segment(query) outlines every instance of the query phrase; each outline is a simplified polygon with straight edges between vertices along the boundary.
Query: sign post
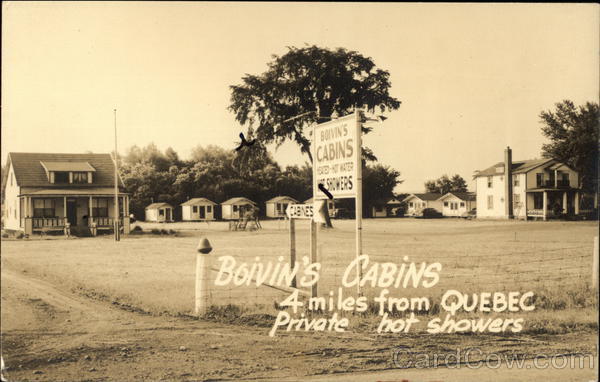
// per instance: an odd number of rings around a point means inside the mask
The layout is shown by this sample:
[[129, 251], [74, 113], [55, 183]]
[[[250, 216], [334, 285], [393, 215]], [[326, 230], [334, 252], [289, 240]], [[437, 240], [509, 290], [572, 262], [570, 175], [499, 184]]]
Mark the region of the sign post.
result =
[[[316, 251], [313, 252], [313, 228], [314, 222], [312, 221], [313, 217], [313, 204], [289, 204], [285, 211], [289, 219], [290, 241], [290, 267], [294, 265], [296, 261], [296, 251], [295, 228], [295, 219], [311, 219], [311, 224], [310, 228], [311, 236], [311, 262], [316, 262]], [[317, 284], [313, 285], [312, 296], [316, 298]], [[297, 287], [296, 277], [294, 277], [292, 281], [291, 286], [295, 288]]]
[[[315, 201], [328, 199], [328, 195], [320, 189], [319, 184], [335, 199], [348, 198], [355, 198], [356, 240], [356, 253], [357, 259], [362, 253], [362, 145], [361, 141], [362, 129], [362, 120], [360, 110], [356, 109], [355, 113], [347, 116], [314, 126], [311, 147], [313, 162], [313, 196]], [[357, 266], [357, 283], [358, 295], [361, 295], [360, 281], [362, 277], [362, 268]], [[315, 234], [310, 236], [312, 241], [314, 235], [315, 244], [310, 246], [316, 251], [316, 243], [317, 237], [315, 228]]]

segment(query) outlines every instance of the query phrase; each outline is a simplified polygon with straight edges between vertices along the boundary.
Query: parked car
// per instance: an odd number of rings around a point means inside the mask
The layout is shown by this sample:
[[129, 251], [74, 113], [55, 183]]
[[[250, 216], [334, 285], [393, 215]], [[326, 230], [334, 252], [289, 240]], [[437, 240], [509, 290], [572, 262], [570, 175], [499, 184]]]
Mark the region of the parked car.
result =
[[476, 216], [476, 208], [474, 208], [469, 211], [465, 212], [461, 215], [461, 218], [468, 219], [474, 219]]
[[433, 208], [426, 208], [424, 209], [423, 209], [421, 217], [424, 218], [441, 218], [443, 217], [442, 213], [441, 213]]

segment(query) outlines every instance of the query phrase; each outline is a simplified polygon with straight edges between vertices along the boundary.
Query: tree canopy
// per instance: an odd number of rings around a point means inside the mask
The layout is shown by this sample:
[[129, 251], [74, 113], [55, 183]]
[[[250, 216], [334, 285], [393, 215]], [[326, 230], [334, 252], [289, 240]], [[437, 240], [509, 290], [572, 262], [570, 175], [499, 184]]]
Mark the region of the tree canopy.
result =
[[464, 178], [457, 174], [456, 174], [449, 179], [448, 175], [444, 175], [439, 178], [434, 180], [430, 180], [425, 182], [425, 186], [426, 192], [445, 194], [449, 192], [467, 192], [467, 184]]
[[581, 185], [584, 190], [591, 192], [598, 190], [598, 150], [600, 113], [598, 104], [589, 102], [584, 105], [576, 106], [571, 100], [565, 100], [559, 103], [555, 103], [555, 111], [541, 111], [540, 116], [540, 121], [543, 125], [542, 132], [550, 141], [542, 146], [542, 153], [544, 157], [555, 159], [568, 165], [579, 173]]
[[[265, 144], [273, 143], [280, 144], [289, 139], [297, 143], [312, 162], [308, 132], [304, 130], [312, 124], [327, 121], [335, 114], [343, 116], [352, 112], [355, 106], [373, 112], [378, 109], [382, 112], [399, 108], [401, 102], [388, 94], [391, 86], [389, 72], [376, 67], [372, 59], [357, 52], [340, 48], [332, 50], [312, 45], [301, 48], [288, 47], [288, 52], [281, 56], [274, 55], [272, 61], [268, 63], [268, 70], [260, 75], [245, 74], [241, 84], [231, 86], [231, 102], [229, 108], [235, 115], [237, 121], [254, 129], [257, 139]], [[363, 133], [369, 132], [371, 128], [364, 128]]]

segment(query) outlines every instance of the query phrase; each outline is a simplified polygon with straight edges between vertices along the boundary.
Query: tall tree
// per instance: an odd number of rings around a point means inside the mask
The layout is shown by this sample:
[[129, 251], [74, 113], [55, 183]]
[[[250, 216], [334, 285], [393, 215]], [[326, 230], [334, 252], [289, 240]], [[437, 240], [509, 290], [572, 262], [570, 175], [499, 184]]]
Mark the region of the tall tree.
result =
[[445, 194], [449, 192], [467, 192], [467, 184], [464, 178], [457, 174], [451, 178], [445, 174], [437, 179], [433, 180], [429, 180], [425, 182], [425, 188], [426, 192]]
[[542, 153], [544, 157], [555, 159], [570, 166], [580, 174], [581, 187], [588, 192], [598, 192], [598, 150], [600, 113], [598, 104], [589, 102], [584, 105], [576, 106], [569, 100], [565, 100], [559, 103], [555, 103], [555, 111], [543, 111], [539, 114], [542, 125], [542, 133], [551, 141], [542, 146]]
[[[265, 144], [272, 143], [280, 144], [289, 139], [297, 143], [303, 153], [307, 154], [311, 162], [310, 142], [306, 128], [312, 124], [329, 120], [334, 113], [341, 117], [348, 114], [356, 107], [364, 108], [369, 111], [374, 111], [378, 108], [382, 111], [398, 109], [401, 102], [389, 95], [390, 83], [389, 72], [376, 67], [372, 59], [357, 52], [340, 48], [333, 50], [312, 46], [301, 48], [289, 47], [287, 53], [281, 56], [274, 55], [266, 72], [260, 75], [245, 75], [242, 79], [242, 84], [231, 86], [231, 103], [229, 108], [241, 124], [254, 127], [257, 139]], [[367, 133], [371, 129], [365, 128], [363, 132]]]

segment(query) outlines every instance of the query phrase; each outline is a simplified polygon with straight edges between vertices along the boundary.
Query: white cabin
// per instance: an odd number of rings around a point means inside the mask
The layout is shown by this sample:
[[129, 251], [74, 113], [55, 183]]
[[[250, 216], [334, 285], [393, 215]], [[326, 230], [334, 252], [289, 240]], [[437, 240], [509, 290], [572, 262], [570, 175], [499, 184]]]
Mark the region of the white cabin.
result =
[[215, 209], [218, 204], [206, 198], [193, 198], [181, 204], [182, 212], [182, 221], [200, 221], [215, 220]]

